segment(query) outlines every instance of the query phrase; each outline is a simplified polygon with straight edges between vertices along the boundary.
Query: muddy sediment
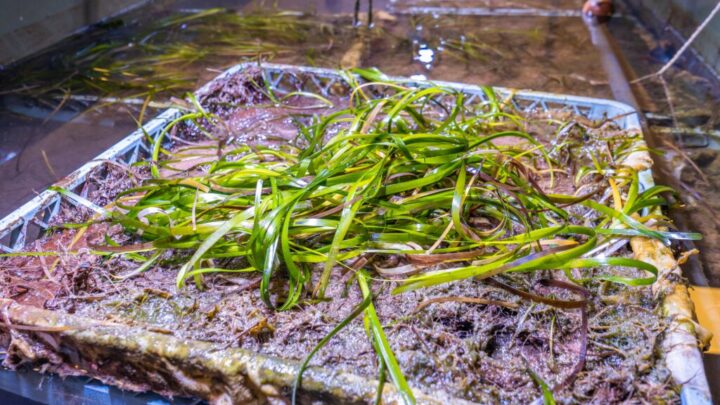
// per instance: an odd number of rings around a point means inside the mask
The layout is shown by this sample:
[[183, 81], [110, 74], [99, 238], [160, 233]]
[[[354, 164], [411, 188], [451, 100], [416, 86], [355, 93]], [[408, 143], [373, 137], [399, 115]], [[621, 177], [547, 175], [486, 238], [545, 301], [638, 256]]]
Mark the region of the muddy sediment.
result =
[[[355, 285], [345, 290], [344, 278], [333, 279], [327, 292], [330, 301], [304, 305], [292, 311], [276, 312], [262, 304], [257, 286], [260, 276], [207, 276], [205, 289], [201, 291], [190, 285], [182, 290], [175, 290], [176, 267], [172, 266], [157, 267], [126, 281], [114, 281], [113, 276], [124, 274], [136, 268], [138, 264], [116, 258], [98, 264], [97, 255], [82, 254], [64, 259], [53, 272], [54, 281], [47, 280], [39, 259], [15, 259], [4, 263], [0, 272], [4, 286], [0, 294], [21, 303], [73, 314], [135, 326], [181, 338], [212, 342], [223, 348], [237, 347], [272, 356], [300, 360], [363, 299]], [[582, 330], [579, 310], [563, 310], [528, 302], [481, 282], [465, 281], [399, 295], [390, 295], [394, 283], [374, 283], [375, 304], [391, 345], [405, 374], [415, 387], [446, 391], [452, 395], [474, 401], [529, 402], [538, 397], [539, 391], [526, 370], [534, 370], [551, 386], [564, 380], [578, 361]], [[664, 325], [657, 312], [657, 301], [648, 287], [625, 287], [596, 283], [590, 289], [594, 296], [589, 306], [589, 345], [586, 367], [559, 397], [579, 401], [595, 400], [603, 403], [630, 400], [672, 400], [676, 395], [657, 349]], [[370, 378], [377, 377], [377, 360], [361, 321], [357, 320], [349, 325], [315, 356], [311, 364], [355, 373]], [[451, 302], [431, 304], [417, 313], [414, 308], [427, 299], [446, 296], [468, 296], [504, 302], [505, 306], [468, 304]], [[529, 289], [539, 277], [521, 274], [500, 278], [506, 282]], [[63, 237], [50, 239], [63, 243], [71, 239], [73, 232], [65, 231]], [[536, 293], [552, 293], [549, 289], [535, 288]], [[51, 246], [40, 244], [39, 249], [46, 250]], [[576, 298], [564, 292], [566, 300]], [[97, 236], [87, 242], [100, 242]], [[5, 365], [13, 365], [11, 357]]]

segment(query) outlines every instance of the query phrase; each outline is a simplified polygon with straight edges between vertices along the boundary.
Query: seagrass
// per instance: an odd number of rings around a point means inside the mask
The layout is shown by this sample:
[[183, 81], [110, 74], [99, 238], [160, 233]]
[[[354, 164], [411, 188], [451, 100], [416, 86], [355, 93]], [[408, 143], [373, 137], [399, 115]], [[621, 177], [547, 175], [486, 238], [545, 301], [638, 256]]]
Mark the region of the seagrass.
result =
[[[695, 339], [692, 335], [695, 331], [691, 318], [692, 310], [688, 308], [686, 299], [687, 293], [683, 286], [679, 284], [677, 274], [678, 270], [671, 253], [659, 243], [650, 244], [651, 248], [647, 248], [648, 243], [644, 245], [641, 238], [632, 238], [631, 243], [635, 257], [653, 265], [661, 271], [654, 288], [659, 297], [667, 295], [665, 302], [666, 315], [670, 316], [670, 332], [667, 336], [671, 339], [681, 335], [685, 346], [672, 344], [668, 352], [668, 365], [672, 368], [678, 365], [672, 359], [674, 351], [681, 349], [692, 353], [693, 348], [697, 354]], [[231, 399], [235, 401], [244, 401], [251, 397], [258, 398], [268, 395], [287, 395], [288, 380], [272, 380], [263, 388], [263, 381], [252, 383], [251, 380], [244, 379], [241, 383], [230, 384], [247, 388], [236, 392], [226, 386], [221, 389], [221, 395], [216, 389], [200, 388], [195, 384], [180, 385], [179, 392], [198, 396], [212, 400], [221, 401]], [[648, 170], [649, 158], [646, 152], [635, 152], [628, 156], [625, 164], [631, 166], [638, 171]], [[335, 398], [343, 400], [352, 400], [361, 399], [365, 401], [373, 399], [365, 394], [359, 395], [345, 393], [345, 389], [353, 390], [351, 385], [341, 389], [326, 387], [319, 389], [331, 392]], [[17, 309], [17, 305], [11, 305], [7, 308], [14, 308], [12, 319], [8, 315], [8, 322], [21, 325], [32, 320], [23, 318], [18, 312], [31, 311], [27, 307], [25, 310]], [[189, 371], [198, 365], [196, 358], [192, 357], [186, 362], [179, 360], [180, 368]], [[76, 332], [70, 331], [47, 330], [44, 334], [52, 333], [62, 336], [77, 336]], [[149, 365], [158, 359], [150, 359], [158, 354], [142, 349], [138, 351], [148, 354]], [[306, 384], [311, 384], [310, 391], [314, 392], [312, 387], [313, 381], [311, 376], [308, 382], [306, 374], [303, 380], [303, 389], [307, 390]], [[388, 387], [393, 384], [384, 384], [383, 392], [388, 396], [388, 400], [392, 400], [392, 389], [388, 392]], [[142, 334], [134, 330], [130, 339], [142, 338]], [[155, 333], [148, 332], [148, 339], [155, 340], [159, 339]], [[178, 378], [176, 376], [164, 376], [166, 382]], [[413, 389], [419, 400], [423, 400], [423, 394]], [[686, 382], [674, 374], [678, 385]], [[199, 345], [207, 350], [203, 343], [196, 343], [190, 342], [189, 346]], [[375, 382], [364, 385], [374, 387], [367, 392], [374, 392]], [[217, 350], [227, 356], [233, 351]], [[101, 344], [110, 346], [118, 344], [113, 342]], [[101, 339], [100, 336], [93, 335], [92, 339]], [[695, 347], [691, 348], [690, 337]], [[685, 325], [679, 329], [675, 325]], [[226, 371], [221, 371], [219, 375], [223, 375]], [[45, 323], [44, 327], [52, 327]], [[243, 378], [249, 378], [244, 373]], [[696, 384], [700, 389], [702, 384]]]

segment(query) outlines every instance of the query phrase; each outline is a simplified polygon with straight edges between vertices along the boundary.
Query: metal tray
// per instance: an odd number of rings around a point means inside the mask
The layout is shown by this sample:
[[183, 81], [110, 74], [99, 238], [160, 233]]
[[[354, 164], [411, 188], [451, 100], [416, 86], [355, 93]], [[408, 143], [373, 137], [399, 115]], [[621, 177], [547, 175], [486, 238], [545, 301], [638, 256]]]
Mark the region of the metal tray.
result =
[[[148, 157], [151, 146], [147, 137], [156, 137], [170, 121], [179, 116], [180, 111], [170, 108], [56, 184], [60, 187], [74, 191], [78, 197], [49, 190], [44, 191], [0, 221], [0, 252], [17, 252], [41, 236], [51, 218], [58, 213], [62, 202], [93, 208], [92, 203], [84, 199], [87, 195], [87, 180], [90, 173], [104, 165], [109, 160], [130, 164]], [[682, 386], [681, 396], [685, 404], [711, 404], [711, 399], [700, 352], [697, 346], [693, 309], [685, 285], [667, 281], [669, 273], [681, 274], [669, 249], [658, 242], [636, 238], [631, 244], [636, 255], [657, 266], [662, 276], [653, 288], [662, 292], [665, 297], [663, 304], [664, 313], [672, 320], [664, 344], [666, 361], [675, 381]], [[559, 110], [569, 111], [592, 120], [610, 118], [626, 131], [642, 133], [638, 116], [633, 108], [625, 104], [610, 100], [528, 91], [518, 91], [505, 88], [494, 87], [496, 94], [521, 112]], [[264, 63], [260, 67], [265, 80], [274, 91], [285, 92], [304, 90], [327, 96], [344, 81], [336, 70]], [[393, 77], [407, 86], [441, 85], [466, 93], [469, 103], [487, 101], [486, 96], [480, 86], [436, 81], [423, 81]], [[652, 161], [647, 152], [635, 152], [626, 158], [624, 164], [636, 168], [640, 173], [642, 188], [653, 186], [651, 167]], [[215, 81], [257, 65], [252, 63], [244, 63], [232, 67], [198, 90], [199, 94]]]

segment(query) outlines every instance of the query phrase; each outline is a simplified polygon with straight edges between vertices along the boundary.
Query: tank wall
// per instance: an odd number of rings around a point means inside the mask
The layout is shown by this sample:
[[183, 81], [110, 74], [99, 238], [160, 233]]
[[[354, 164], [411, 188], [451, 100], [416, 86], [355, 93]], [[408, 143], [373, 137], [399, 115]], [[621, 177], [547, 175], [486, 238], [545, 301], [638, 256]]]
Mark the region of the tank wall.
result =
[[34, 0], [30, 1], [0, 0], [0, 58], [0, 64], [7, 64], [22, 58], [50, 45], [56, 42], [86, 26], [118, 13], [128, 8], [142, 3], [147, 0]]
[[[718, 0], [629, 0], [629, 3], [639, 4], [644, 9], [649, 12], [657, 19], [661, 26], [668, 24], [676, 29], [685, 38], [689, 37], [695, 29], [707, 16], [716, 4]], [[716, 74], [720, 74], [720, 15], [716, 15], [707, 27], [693, 43], [693, 47], [700, 55]]]

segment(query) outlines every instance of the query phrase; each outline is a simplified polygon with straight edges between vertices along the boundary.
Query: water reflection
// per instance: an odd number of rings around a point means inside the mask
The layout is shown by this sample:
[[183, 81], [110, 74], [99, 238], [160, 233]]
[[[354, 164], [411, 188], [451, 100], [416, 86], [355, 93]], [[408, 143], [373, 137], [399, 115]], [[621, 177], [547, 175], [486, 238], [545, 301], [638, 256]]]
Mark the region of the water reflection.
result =
[[422, 44], [415, 59], [425, 64], [426, 69], [430, 69], [434, 60], [435, 53], [432, 49], [428, 48], [426, 44]]

